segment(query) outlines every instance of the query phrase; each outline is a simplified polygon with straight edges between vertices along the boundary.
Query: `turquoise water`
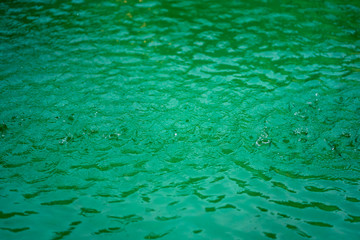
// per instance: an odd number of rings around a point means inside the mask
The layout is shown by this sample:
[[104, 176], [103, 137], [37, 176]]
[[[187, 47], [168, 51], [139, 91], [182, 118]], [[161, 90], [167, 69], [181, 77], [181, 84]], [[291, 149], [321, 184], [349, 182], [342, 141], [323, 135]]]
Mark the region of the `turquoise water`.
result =
[[1, 1], [0, 163], [0, 239], [328, 239], [360, 239], [360, 3], [356, 1], [324, 0], [305, 1], [295, 0], [273, 1], [218, 0], [188, 1], [173, 0], [143, 1], [124, 0], [87, 1], [58, 1]]

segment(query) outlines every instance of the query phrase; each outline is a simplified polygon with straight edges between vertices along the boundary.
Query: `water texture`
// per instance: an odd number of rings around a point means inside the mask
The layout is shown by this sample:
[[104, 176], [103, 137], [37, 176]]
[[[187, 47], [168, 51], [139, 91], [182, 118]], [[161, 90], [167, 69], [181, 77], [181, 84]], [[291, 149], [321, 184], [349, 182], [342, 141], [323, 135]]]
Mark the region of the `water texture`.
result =
[[328, 239], [360, 239], [360, 5], [358, 1], [336, 0], [313, 1], [289, 0], [278, 1], [212, 0], [163, 0], [49, 1], [34, 0], [4, 1], [0, 3], [1, 34], [0, 113], [0, 239]]

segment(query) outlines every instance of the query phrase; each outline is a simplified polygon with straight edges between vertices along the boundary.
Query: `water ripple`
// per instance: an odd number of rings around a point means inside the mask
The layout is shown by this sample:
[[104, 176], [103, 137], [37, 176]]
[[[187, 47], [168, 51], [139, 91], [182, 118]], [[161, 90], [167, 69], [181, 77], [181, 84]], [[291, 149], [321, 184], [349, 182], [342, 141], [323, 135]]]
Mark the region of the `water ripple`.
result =
[[355, 2], [330, 1], [312, 2], [299, 0], [282, 2], [247, 1], [139, 0], [103, 1], [77, 0], [65, 2], [23, 1], [2, 1], [1, 27], [0, 140], [0, 239], [26, 239], [35, 236], [40, 239], [92, 238], [149, 239], [296, 239], [300, 238], [357, 239], [360, 219], [358, 185], [360, 179], [359, 86], [360, 73], [359, 4]]

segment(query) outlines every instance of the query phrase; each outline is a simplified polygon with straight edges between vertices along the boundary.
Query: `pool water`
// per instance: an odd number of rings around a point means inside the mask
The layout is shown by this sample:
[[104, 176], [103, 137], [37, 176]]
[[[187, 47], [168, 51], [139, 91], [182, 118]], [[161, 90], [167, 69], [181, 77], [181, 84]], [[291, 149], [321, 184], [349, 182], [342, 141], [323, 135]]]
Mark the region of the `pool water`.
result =
[[17, 0], [1, 2], [0, 125], [0, 239], [328, 239], [360, 239], [360, 2], [345, 0], [285, 0], [281, 1], [209, 0], [108, 0], [104, 1], [78, 0]]

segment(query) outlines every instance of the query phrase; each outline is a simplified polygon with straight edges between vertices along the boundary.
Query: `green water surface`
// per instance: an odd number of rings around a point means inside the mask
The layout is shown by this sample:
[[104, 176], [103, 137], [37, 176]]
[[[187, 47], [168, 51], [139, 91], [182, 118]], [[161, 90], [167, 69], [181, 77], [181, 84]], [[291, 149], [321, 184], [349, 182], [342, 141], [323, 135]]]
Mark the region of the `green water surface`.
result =
[[344, 0], [250, 0], [72, 0], [2, 0], [0, 7], [0, 239], [218, 239], [222, 240], [233, 239], [360, 239], [360, 2]]

